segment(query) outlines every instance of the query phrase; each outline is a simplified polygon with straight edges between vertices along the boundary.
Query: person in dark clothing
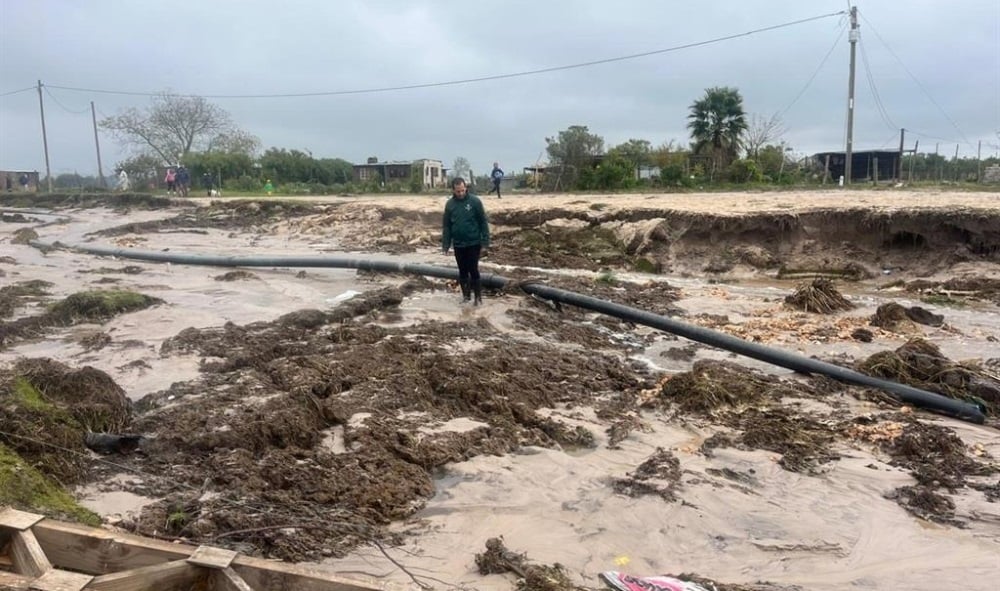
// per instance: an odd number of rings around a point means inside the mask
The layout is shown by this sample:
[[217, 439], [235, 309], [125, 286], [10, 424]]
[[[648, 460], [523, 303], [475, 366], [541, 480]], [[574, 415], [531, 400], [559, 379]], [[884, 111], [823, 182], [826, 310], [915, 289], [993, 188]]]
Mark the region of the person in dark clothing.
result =
[[202, 184], [206, 192], [206, 196], [210, 197], [212, 196], [213, 182], [213, 178], [211, 174], [205, 171], [202, 176]]
[[10, 193], [12, 190], [13, 183], [10, 175], [6, 175], [5, 180], [5, 186], [6, 192]]
[[501, 197], [501, 183], [504, 176], [503, 170], [499, 167], [498, 162], [494, 162], [492, 171], [490, 176], [493, 183], [493, 189], [490, 193], [495, 192], [499, 200]]
[[469, 302], [474, 294], [474, 305], [480, 305], [482, 301], [479, 267], [479, 259], [483, 252], [489, 245], [489, 232], [487, 215], [480, 198], [468, 192], [465, 180], [459, 177], [452, 180], [452, 195], [445, 205], [442, 227], [442, 250], [445, 255], [454, 246], [454, 254], [459, 270], [459, 281], [463, 296], [463, 303]]
[[189, 171], [183, 166], [179, 166], [176, 172], [176, 185], [178, 193], [183, 197], [187, 197], [189, 192], [191, 177]]
[[30, 180], [26, 173], [22, 173], [19, 180], [21, 187], [24, 192], [28, 191]]

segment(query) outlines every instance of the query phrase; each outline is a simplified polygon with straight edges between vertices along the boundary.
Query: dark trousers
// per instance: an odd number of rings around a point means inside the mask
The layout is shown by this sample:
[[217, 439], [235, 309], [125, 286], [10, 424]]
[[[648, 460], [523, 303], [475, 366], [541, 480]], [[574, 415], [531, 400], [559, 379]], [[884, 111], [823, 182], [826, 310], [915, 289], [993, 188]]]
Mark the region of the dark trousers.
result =
[[501, 196], [501, 182], [498, 180], [494, 180], [493, 183], [493, 191], [490, 192], [496, 192], [496, 193], [499, 199]]
[[480, 278], [479, 267], [479, 261], [481, 250], [481, 245], [477, 245], [462, 247], [454, 247], [454, 254], [459, 270], [460, 280], [460, 284], [467, 286], [475, 284], [478, 284]]

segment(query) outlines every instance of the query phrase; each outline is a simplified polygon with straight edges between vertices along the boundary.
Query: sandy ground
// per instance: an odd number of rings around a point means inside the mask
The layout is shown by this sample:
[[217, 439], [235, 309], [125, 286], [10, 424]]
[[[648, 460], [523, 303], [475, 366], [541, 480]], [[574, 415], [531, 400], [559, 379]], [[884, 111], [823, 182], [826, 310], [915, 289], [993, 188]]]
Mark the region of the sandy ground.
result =
[[[488, 537], [503, 536], [506, 546], [539, 562], [562, 564], [577, 582], [596, 588], [598, 571], [623, 570], [637, 574], [692, 572], [730, 583], [770, 582], [805, 589], [994, 589], [1000, 574], [1000, 505], [971, 490], [955, 495], [962, 528], [917, 519], [883, 495], [913, 478], [868, 447], [839, 444], [841, 459], [810, 475], [783, 470], [771, 451], [722, 449], [709, 459], [696, 450], [715, 428], [653, 410], [643, 414], [645, 429], [633, 431], [618, 449], [609, 449], [603, 423], [588, 408], [552, 408], [551, 415], [588, 428], [598, 440], [596, 449], [576, 451], [528, 446], [513, 454], [480, 457], [449, 465], [435, 482], [437, 492], [417, 514], [392, 528], [410, 534], [391, 554], [412, 572], [438, 588], [511, 590], [510, 575], [478, 575], [473, 559]], [[167, 304], [117, 318], [102, 326], [77, 326], [0, 351], [0, 365], [25, 357], [49, 357], [75, 365], [91, 365], [107, 372], [134, 400], [199, 374], [198, 355], [158, 355], [162, 342], [185, 328], [268, 321], [302, 308], [330, 308], [351, 295], [375, 287], [347, 270], [336, 270], [254, 269], [255, 279], [238, 282], [217, 282], [221, 269], [102, 259], [61, 251], [44, 254], [8, 240], [21, 224], [1, 223], [2, 252], [17, 262], [4, 265], [0, 284], [29, 279], [51, 280], [54, 298], [93, 286], [102, 275], [86, 271], [137, 264], [142, 273], [116, 276], [118, 284], [164, 299]], [[517, 195], [486, 199], [490, 211], [556, 207], [589, 210], [601, 202], [603, 211], [633, 208], [659, 208], [724, 215], [766, 211], [796, 212], [819, 208], [1000, 210], [1000, 195], [987, 193], [870, 191], [657, 195]], [[337, 233], [266, 232], [244, 233], [210, 230], [206, 233], [162, 233], [155, 236], [99, 239], [95, 243], [186, 252], [233, 254], [309, 254], [345, 249]], [[727, 284], [709, 283], [699, 278], [665, 276], [684, 293], [676, 305], [690, 313], [728, 314], [737, 324], [772, 312], [796, 282], [763, 280]], [[1000, 333], [1000, 308], [989, 303], [960, 309], [928, 307], [947, 316], [948, 329], [923, 327], [921, 334], [953, 359], [1000, 357], [1000, 345], [988, 338]], [[530, 338], [505, 313], [524, 304], [516, 294], [492, 298], [479, 310], [457, 307], [453, 293], [437, 291], [406, 300], [386, 325], [402, 326], [435, 320], [471, 322], [483, 317], [513, 338]], [[608, 483], [629, 473], [659, 447], [680, 458], [682, 502], [667, 503], [655, 496], [632, 498], [614, 493]], [[876, 343], [802, 338], [801, 333], [772, 334], [772, 344], [807, 354], [847, 354], [857, 358], [904, 343], [908, 335], [889, 335]], [[42, 241], [84, 242], [88, 232], [126, 222], [119, 214], [102, 209], [70, 211], [73, 220], [36, 228]], [[412, 580], [372, 548], [362, 548], [349, 557], [324, 561], [330, 569], [412, 588]], [[660, 372], [684, 371], [695, 359], [730, 358], [724, 353], [700, 347], [693, 359], [677, 360], [660, 353], [687, 343], [659, 337], [635, 357]], [[151, 500], [105, 487], [80, 490], [84, 503], [112, 518], [134, 511]], [[445, 198], [433, 196], [309, 198], [305, 200], [437, 212]], [[1000, 457], [1000, 437], [995, 429], [927, 415], [924, 420], [948, 427], [993, 458]], [[908, 306], [920, 302], [860, 284], [844, 291], [861, 306], [847, 315], [866, 318], [888, 297]], [[79, 346], [80, 335], [99, 330], [113, 335], [113, 345], [94, 353]], [[420, 249], [405, 260], [452, 264], [431, 249]], [[169, 212], [133, 210], [127, 222], [164, 218]], [[787, 377], [789, 372], [741, 359], [742, 364]], [[874, 412], [872, 405], [851, 400], [855, 413]], [[461, 431], [477, 425], [461, 421], [445, 428]], [[725, 472], [747, 475], [747, 483], [720, 476]], [[802, 399], [788, 404], [807, 406], [824, 403]]]

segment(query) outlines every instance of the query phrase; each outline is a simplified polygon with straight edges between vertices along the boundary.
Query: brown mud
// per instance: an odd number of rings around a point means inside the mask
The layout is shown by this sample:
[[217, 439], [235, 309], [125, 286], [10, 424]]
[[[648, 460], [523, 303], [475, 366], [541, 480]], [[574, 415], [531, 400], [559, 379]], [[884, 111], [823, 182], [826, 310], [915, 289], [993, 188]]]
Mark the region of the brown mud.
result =
[[[680, 345], [659, 352], [685, 370], [667, 374], [639, 358], [671, 337], [580, 310], [525, 298], [500, 310], [394, 323], [402, 308], [455, 289], [445, 281], [357, 275], [368, 290], [331, 306], [296, 310], [271, 320], [187, 328], [166, 339], [152, 358], [196, 357], [200, 373], [132, 403], [105, 372], [26, 356], [0, 372], [0, 414], [7, 434], [0, 441], [65, 484], [119, 482], [116, 489], [154, 500], [116, 525], [144, 535], [231, 548], [250, 554], [296, 561], [344, 556], [367, 544], [404, 544], [407, 534], [394, 527], [418, 514], [436, 496], [436, 482], [452, 464], [536, 448], [578, 453], [603, 445], [612, 451], [654, 423], [695, 427], [707, 436], [689, 445], [691, 453], [707, 459], [730, 450], [771, 452], [780, 471], [808, 477], [829, 473], [852, 450], [861, 449], [910, 475], [910, 480], [884, 494], [915, 517], [951, 528], [966, 527], [976, 517], [960, 505], [970, 491], [998, 503], [997, 461], [990, 453], [886, 395], [816, 377], [778, 376], [749, 368], [739, 360], [705, 359], [700, 345]], [[514, 300], [517, 282], [534, 280], [769, 343], [780, 332], [793, 341], [850, 345], [869, 340], [875, 349], [840, 349], [837, 360], [866, 372], [983, 405], [993, 427], [1000, 425], [1000, 354], [954, 362], [926, 339], [890, 346], [902, 334], [948, 324], [877, 324], [823, 278], [791, 296], [803, 311], [824, 313], [821, 321], [785, 309], [780, 295], [742, 312], [684, 310], [685, 290], [654, 274], [773, 278], [782, 269], [877, 284], [888, 270], [904, 294], [945, 295], [973, 306], [991, 306], [995, 284], [960, 265], [1000, 263], [1000, 212], [842, 210], [726, 216], [638, 208], [630, 211], [557, 208], [494, 213], [495, 241], [486, 260], [515, 283], [496, 299]], [[330, 204], [227, 202], [89, 233], [90, 238], [142, 241], [146, 235], [182, 229], [321, 238], [357, 251], [415, 253], [437, 249], [438, 213]], [[711, 477], [691, 472], [683, 449], [658, 447], [599, 486], [637, 502], [648, 497], [668, 508], [692, 503], [687, 496]], [[142, 307], [105, 309], [85, 302], [4, 323], [0, 331], [4, 343], [43, 339], [50, 329], [85, 322], [94, 326], [72, 337], [90, 355], [109, 349], [108, 318], [156, 303], [149, 298]], [[489, 573], [503, 567], [539, 589], [578, 589], [578, 574], [553, 566], [533, 567], [498, 541], [483, 555]], [[49, 302], [49, 285], [22, 276], [0, 291], [0, 312]], [[84, 445], [87, 432], [143, 435], [143, 443], [106, 463], [95, 460]], [[210, 271], [207, 277], [236, 288], [270, 279], [263, 271]], [[726, 468], [713, 477], [753, 493], [760, 475]], [[89, 272], [142, 280], [142, 268], [99, 266]], [[159, 207], [158, 202], [124, 201], [102, 207]], [[717, 589], [783, 589], [792, 587], [715, 584]], [[569, 418], [593, 409], [591, 425]], [[725, 289], [705, 292], [726, 304]]]

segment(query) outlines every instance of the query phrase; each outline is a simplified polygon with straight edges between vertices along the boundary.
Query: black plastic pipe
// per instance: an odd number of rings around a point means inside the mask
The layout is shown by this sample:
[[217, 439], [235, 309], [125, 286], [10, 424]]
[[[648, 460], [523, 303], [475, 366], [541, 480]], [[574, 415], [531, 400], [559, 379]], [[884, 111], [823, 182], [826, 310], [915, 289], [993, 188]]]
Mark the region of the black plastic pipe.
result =
[[870, 376], [840, 366], [754, 343], [723, 333], [685, 323], [627, 306], [537, 283], [525, 283], [520, 286], [527, 293], [551, 300], [595, 311], [678, 335], [688, 339], [723, 349], [805, 374], [822, 374], [843, 382], [881, 389], [894, 395], [904, 402], [964, 420], [981, 424], [986, 420], [982, 409], [975, 405], [902, 384]]
[[[57, 242], [50, 244], [37, 241], [29, 241], [30, 246], [41, 248], [61, 248], [91, 254], [129, 259], [182, 264], [227, 267], [263, 267], [350, 268], [362, 270], [389, 273], [403, 273], [447, 279], [459, 280], [458, 268], [454, 268], [418, 263], [407, 263], [398, 261], [369, 259], [341, 256], [273, 256], [269, 257], [251, 256], [208, 255], [127, 249], [80, 245], [68, 245]], [[481, 282], [484, 287], [495, 289], [501, 289], [508, 283], [508, 279], [489, 273], [481, 275]]]
[[[978, 424], [985, 423], [984, 409], [972, 404], [895, 382], [869, 376], [853, 370], [800, 355], [750, 342], [713, 330], [688, 324], [649, 312], [534, 282], [524, 282], [518, 286], [528, 294], [598, 312], [674, 334], [695, 341], [806, 374], [820, 374], [844, 382], [883, 390], [912, 405]], [[259, 257], [188, 254], [88, 246], [43, 243], [39, 241], [30, 241], [31, 246], [43, 248], [63, 248], [98, 255], [149, 261], [211, 266], [349, 268], [381, 272], [414, 274], [454, 280], [458, 279], [458, 269], [426, 264], [336, 256], [283, 256]], [[484, 287], [499, 289], [506, 287], [512, 281], [496, 274], [483, 274], [481, 280]]]

